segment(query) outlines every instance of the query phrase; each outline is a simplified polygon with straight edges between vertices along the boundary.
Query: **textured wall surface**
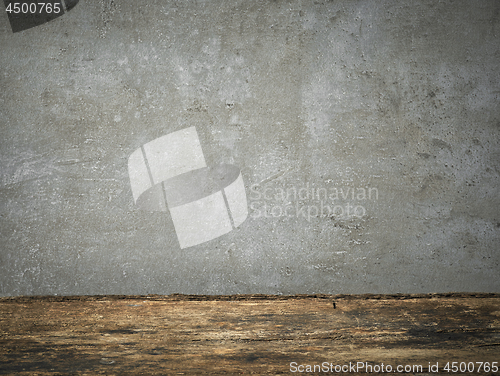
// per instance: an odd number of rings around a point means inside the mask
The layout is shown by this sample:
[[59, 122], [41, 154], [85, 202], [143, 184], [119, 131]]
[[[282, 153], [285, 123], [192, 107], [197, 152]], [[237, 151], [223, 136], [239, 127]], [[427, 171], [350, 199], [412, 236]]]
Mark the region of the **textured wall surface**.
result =
[[[2, 4], [0, 22], [0, 295], [193, 293], [214, 294], [259, 293], [372, 293], [469, 291], [500, 292], [500, 1], [263, 1], [121, 1], [82, 1], [66, 15], [34, 28], [13, 34]], [[143, 145], [162, 136], [190, 127], [196, 127], [207, 165], [232, 164], [240, 168], [248, 200], [248, 218], [233, 231], [202, 244], [181, 249], [170, 213], [141, 211], [134, 204], [127, 166], [130, 155]]]

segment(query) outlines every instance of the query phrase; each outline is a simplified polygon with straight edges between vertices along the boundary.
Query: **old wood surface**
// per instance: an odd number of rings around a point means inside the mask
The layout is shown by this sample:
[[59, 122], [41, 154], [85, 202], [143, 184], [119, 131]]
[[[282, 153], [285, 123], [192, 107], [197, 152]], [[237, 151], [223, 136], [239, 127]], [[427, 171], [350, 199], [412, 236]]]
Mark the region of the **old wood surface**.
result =
[[[429, 374], [428, 365], [438, 362], [441, 369], [447, 362], [500, 362], [500, 294], [429, 295], [392, 295], [335, 296], [327, 295], [283, 297], [258, 295], [213, 297], [176, 295], [164, 296], [36, 297], [0, 298], [0, 374], [42, 375], [49, 374], [104, 374], [108, 375], [169, 374], [238, 374], [242, 373], [271, 374], [291, 373], [291, 362], [306, 366], [327, 362], [333, 366], [365, 361], [373, 365], [422, 365], [425, 373]], [[483, 375], [496, 373], [482, 371]]]

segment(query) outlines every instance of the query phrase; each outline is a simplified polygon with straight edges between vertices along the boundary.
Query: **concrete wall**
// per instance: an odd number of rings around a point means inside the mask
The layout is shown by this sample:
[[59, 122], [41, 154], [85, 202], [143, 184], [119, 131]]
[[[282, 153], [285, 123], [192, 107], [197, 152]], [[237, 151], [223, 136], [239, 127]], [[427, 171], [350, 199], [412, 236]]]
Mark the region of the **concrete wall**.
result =
[[[0, 295], [196, 293], [205, 294], [270, 293], [380, 293], [469, 291], [500, 292], [500, 182], [500, 2], [496, 1], [235, 1], [99, 1], [82, 1], [63, 17], [14, 34], [4, 11], [0, 17]], [[247, 196], [248, 218], [232, 232], [195, 246], [181, 248], [169, 212], [140, 211], [134, 204], [128, 170], [128, 157], [143, 145], [162, 136], [195, 126], [207, 165], [232, 164], [241, 170]]]

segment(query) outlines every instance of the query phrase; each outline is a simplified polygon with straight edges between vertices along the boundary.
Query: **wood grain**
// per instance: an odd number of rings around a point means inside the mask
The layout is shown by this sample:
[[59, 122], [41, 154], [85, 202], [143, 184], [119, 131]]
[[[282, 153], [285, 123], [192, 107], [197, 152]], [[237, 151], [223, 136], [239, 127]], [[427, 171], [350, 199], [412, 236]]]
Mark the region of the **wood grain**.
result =
[[59, 374], [91, 375], [186, 374], [273, 374], [290, 373], [290, 363], [317, 365], [326, 362], [335, 366], [358, 362], [367, 362], [373, 365], [422, 365], [424, 371], [428, 373], [428, 364], [439, 362], [441, 368], [447, 362], [500, 362], [500, 294], [430, 294], [426, 295], [334, 295], [292, 296], [245, 295], [237, 296], [109, 296], [0, 298], [0, 374], [36, 375]]

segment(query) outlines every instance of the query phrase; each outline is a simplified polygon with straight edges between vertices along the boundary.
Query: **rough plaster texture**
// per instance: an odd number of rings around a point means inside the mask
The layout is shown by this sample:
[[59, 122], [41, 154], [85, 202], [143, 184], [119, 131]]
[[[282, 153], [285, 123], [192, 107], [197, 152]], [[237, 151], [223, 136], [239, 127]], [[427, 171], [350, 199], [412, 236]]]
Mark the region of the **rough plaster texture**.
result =
[[[72, 11], [53, 21], [19, 33], [12, 33], [5, 13], [0, 14], [0, 295], [69, 294], [102, 294], [373, 293], [471, 291], [500, 292], [500, 181], [500, 2], [496, 1], [206, 1], [81, 1]], [[234, 231], [203, 244], [180, 250], [169, 213], [139, 211], [134, 205], [127, 169], [128, 156], [140, 146], [165, 134], [196, 125], [207, 164], [229, 163], [240, 167], [246, 187], [250, 217]], [[351, 206], [350, 213], [328, 215], [325, 206]]]

